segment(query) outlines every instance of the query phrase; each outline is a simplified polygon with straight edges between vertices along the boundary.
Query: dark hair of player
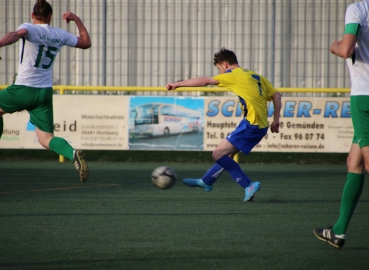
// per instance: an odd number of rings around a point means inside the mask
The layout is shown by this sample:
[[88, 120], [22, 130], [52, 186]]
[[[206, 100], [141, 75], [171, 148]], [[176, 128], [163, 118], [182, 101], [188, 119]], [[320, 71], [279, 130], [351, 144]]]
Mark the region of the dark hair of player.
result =
[[220, 51], [214, 54], [214, 65], [220, 64], [221, 63], [226, 62], [231, 65], [238, 64], [238, 62], [237, 57], [233, 51], [228, 50], [223, 47]]
[[44, 21], [49, 17], [47, 16], [52, 15], [53, 11], [51, 5], [45, 0], [37, 0], [35, 6], [34, 4], [33, 13], [36, 19], [43, 21]]

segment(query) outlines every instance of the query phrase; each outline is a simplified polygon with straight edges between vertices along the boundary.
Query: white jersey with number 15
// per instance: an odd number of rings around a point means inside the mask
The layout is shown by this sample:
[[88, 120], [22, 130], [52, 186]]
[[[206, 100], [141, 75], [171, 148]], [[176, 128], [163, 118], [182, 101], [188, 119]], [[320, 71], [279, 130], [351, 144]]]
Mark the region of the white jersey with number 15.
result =
[[25, 36], [23, 40], [20, 40], [19, 49], [19, 62], [18, 73], [16, 78], [15, 85], [22, 85], [39, 88], [52, 87], [52, 68], [55, 59], [62, 46], [67, 45], [65, 46], [75, 47], [77, 43], [78, 39], [77, 37], [60, 28], [51, 27], [47, 24], [38, 24], [24, 23], [17, 28], [19, 29], [28, 29], [28, 35]]

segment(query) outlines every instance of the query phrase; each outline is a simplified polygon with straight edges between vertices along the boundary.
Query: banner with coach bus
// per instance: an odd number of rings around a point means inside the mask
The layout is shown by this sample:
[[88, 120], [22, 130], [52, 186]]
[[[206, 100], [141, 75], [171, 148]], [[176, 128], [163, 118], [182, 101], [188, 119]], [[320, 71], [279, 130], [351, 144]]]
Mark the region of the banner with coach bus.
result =
[[[236, 97], [184, 97], [150, 96], [132, 96], [54, 95], [54, 125], [55, 135], [65, 138], [74, 148], [88, 150], [142, 150], [185, 151], [213, 151], [218, 143], [236, 128], [242, 117], [242, 112]], [[272, 133], [268, 131], [267, 136], [252, 150], [262, 152], [349, 152], [353, 134], [350, 112], [349, 98], [335, 97], [328, 98], [300, 97], [283, 97], [279, 133]], [[29, 114], [24, 111], [17, 113], [4, 115], [4, 129], [0, 144], [0, 148], [15, 149], [43, 149], [38, 143], [35, 128], [29, 121]], [[270, 124], [273, 120], [273, 105], [271, 101], [268, 105], [268, 120]]]

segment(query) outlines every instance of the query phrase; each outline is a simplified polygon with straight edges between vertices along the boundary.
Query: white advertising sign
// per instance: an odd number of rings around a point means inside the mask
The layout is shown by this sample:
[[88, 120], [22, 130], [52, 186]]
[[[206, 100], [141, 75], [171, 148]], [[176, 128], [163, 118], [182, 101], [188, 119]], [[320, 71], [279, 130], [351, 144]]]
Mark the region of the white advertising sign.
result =
[[[168, 98], [88, 95], [54, 95], [54, 131], [56, 136], [63, 137], [76, 149], [95, 150], [180, 150], [213, 151], [220, 142], [225, 137], [236, 128], [242, 117], [242, 113], [237, 97]], [[279, 133], [273, 133], [269, 131], [265, 137], [252, 151], [264, 152], [349, 152], [354, 132], [351, 121], [349, 98], [343, 98], [283, 97]], [[29, 122], [29, 114], [25, 111], [4, 115], [4, 128], [2, 137], [0, 141], [0, 148], [17, 149], [42, 149], [38, 142], [35, 131], [35, 127]], [[271, 101], [268, 105], [268, 117], [269, 125], [273, 120], [273, 105]]]
[[[81, 95], [54, 95], [54, 134], [67, 140], [75, 149], [98, 150], [124, 150], [128, 149], [128, 97], [124, 96], [103, 96]], [[42, 149], [38, 142], [34, 126], [29, 121], [29, 114], [25, 111], [17, 113], [4, 115], [4, 128], [3, 135], [0, 141], [0, 148], [21, 149], [19, 148], [32, 149]]]
[[[286, 98], [282, 98], [282, 106], [280, 122], [280, 129], [279, 133], [273, 133], [269, 130], [266, 136], [252, 151], [269, 152], [349, 152], [352, 139], [354, 133], [351, 121], [349, 98], [311, 98], [290, 97]], [[204, 139], [204, 149], [209, 151], [214, 150], [221, 140], [236, 128], [242, 117], [242, 113], [237, 98], [212, 97], [206, 99], [205, 104]], [[273, 104], [271, 101], [268, 106], [268, 121], [270, 125], [273, 120]]]
[[28, 111], [22, 111], [11, 114], [7, 114], [3, 115], [3, 119], [4, 123], [3, 133], [0, 142], [0, 148], [7, 149], [44, 149], [38, 142], [35, 130], [35, 126], [30, 123], [29, 120], [30, 117]]

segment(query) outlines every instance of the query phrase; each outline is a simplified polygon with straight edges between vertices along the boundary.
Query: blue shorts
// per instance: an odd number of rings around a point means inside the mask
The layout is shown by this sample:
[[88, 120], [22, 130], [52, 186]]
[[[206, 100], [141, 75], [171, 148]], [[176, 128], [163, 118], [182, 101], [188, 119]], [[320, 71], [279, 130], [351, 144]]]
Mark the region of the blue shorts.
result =
[[254, 146], [258, 144], [264, 137], [268, 131], [268, 127], [260, 129], [258, 126], [252, 125], [246, 120], [244, 118], [239, 124], [234, 131], [229, 134], [226, 138], [231, 144], [239, 150], [246, 154], [250, 153]]

